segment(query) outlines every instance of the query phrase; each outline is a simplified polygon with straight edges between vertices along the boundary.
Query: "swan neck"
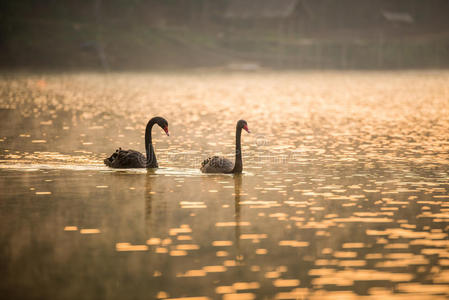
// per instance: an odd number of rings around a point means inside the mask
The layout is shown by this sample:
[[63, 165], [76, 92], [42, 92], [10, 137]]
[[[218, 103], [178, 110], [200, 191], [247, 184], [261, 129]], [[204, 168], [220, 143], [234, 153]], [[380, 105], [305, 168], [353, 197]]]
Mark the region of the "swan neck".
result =
[[241, 145], [241, 136], [242, 128], [237, 127], [236, 132], [236, 139], [235, 158], [235, 163], [233, 173], [241, 173], [243, 168], [242, 158]]
[[148, 123], [146, 127], [145, 136], [146, 159], [146, 167], [149, 168], [157, 168], [158, 166], [157, 160], [156, 157], [152, 143], [152, 137], [151, 132], [152, 128], [155, 123], [154, 119], [151, 119]]

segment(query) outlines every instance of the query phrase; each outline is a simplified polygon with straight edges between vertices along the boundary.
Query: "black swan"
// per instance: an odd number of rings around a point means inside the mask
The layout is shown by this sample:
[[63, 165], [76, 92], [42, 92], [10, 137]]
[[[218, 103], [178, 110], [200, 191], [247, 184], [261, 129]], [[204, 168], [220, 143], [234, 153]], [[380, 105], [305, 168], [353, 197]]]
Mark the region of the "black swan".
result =
[[241, 135], [242, 129], [250, 133], [245, 120], [238, 120], [236, 127], [236, 142], [235, 159], [235, 163], [233, 163], [229, 160], [223, 157], [215, 156], [208, 158], [202, 162], [200, 170], [204, 173], [242, 173], [243, 165], [242, 161], [241, 142]]
[[169, 137], [168, 126], [168, 122], [164, 118], [160, 117], [153, 117], [148, 123], [146, 127], [145, 134], [145, 139], [146, 157], [141, 153], [137, 151], [133, 150], [123, 150], [120, 148], [115, 151], [110, 157], [104, 160], [105, 165], [114, 168], [158, 168], [158, 164], [152, 143], [151, 131], [154, 124], [159, 125], [165, 132]]

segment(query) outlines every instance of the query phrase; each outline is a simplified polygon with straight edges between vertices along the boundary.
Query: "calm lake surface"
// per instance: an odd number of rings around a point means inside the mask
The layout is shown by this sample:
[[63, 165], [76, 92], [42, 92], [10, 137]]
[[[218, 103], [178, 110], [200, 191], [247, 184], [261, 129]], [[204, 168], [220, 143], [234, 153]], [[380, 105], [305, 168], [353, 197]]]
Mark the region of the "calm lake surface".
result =
[[[0, 291], [5, 299], [154, 299], [158, 298], [237, 299], [448, 299], [449, 288], [449, 71], [417, 72], [191, 73], [52, 74], [40, 75], [9, 73], [0, 76]], [[160, 167], [157, 171], [135, 169], [118, 171], [102, 166], [102, 160], [119, 147], [144, 151], [144, 132], [147, 121], [158, 114], [169, 121], [170, 138], [157, 125], [153, 129], [153, 140]], [[233, 157], [236, 121], [245, 118], [252, 133], [242, 132], [244, 172], [241, 176], [201, 174], [198, 169], [202, 160], [215, 153]]]

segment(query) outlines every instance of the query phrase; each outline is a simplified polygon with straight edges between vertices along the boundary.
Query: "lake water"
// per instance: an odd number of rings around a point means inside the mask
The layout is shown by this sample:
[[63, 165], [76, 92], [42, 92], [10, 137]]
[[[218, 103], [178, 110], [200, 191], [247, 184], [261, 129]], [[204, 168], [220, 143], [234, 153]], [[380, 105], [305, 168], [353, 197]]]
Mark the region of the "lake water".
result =
[[[4, 297], [11, 299], [272, 299], [448, 299], [449, 290], [449, 72], [441, 71], [404, 72], [203, 73], [37, 74], [3, 73], [0, 82], [0, 291]], [[144, 132], [147, 121], [157, 114], [169, 121], [170, 138], [157, 125], [153, 129], [153, 140], [160, 167], [157, 171], [108, 169], [101, 161], [119, 147], [144, 151]], [[240, 118], [247, 121], [252, 134], [242, 133], [244, 175], [204, 175], [198, 170], [202, 160], [213, 154], [221, 154], [231, 158], [234, 150], [235, 124]]]

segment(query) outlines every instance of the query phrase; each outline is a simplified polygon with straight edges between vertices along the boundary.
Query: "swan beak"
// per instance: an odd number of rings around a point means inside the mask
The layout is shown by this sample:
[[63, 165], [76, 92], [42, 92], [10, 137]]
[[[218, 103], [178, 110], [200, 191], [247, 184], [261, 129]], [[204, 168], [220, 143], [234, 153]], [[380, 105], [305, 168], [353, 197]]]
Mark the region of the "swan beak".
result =
[[248, 125], [244, 125], [243, 129], [249, 133], [250, 133], [250, 131], [247, 126]]
[[167, 126], [163, 128], [163, 129], [168, 137], [169, 135], [168, 127]]

